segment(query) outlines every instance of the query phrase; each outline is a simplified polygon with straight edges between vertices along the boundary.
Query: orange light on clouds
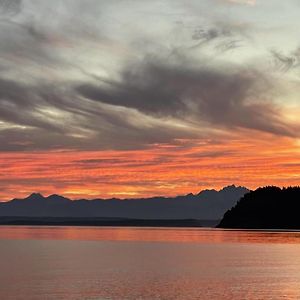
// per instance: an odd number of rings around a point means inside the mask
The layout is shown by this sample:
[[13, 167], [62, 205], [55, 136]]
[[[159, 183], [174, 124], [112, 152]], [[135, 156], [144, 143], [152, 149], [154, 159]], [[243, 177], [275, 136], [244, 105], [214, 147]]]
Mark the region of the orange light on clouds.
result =
[[5, 201], [15, 197], [24, 197], [33, 192], [40, 192], [46, 195], [54, 193], [65, 195], [74, 199], [83, 198], [110, 198], [114, 197], [125, 198], [132, 198], [162, 195], [167, 196], [190, 193], [196, 193], [205, 188], [220, 188], [230, 184], [243, 185], [250, 188], [267, 185], [277, 185], [282, 186], [299, 184], [300, 176], [300, 155], [299, 146], [295, 140], [260, 134], [259, 139], [254, 140], [247, 135], [226, 141], [216, 142], [208, 140], [204, 141], [187, 140], [177, 141], [176, 145], [155, 145], [145, 150], [123, 151], [69, 151], [1, 153], [1, 161], [0, 185], [1, 190], [0, 199]]

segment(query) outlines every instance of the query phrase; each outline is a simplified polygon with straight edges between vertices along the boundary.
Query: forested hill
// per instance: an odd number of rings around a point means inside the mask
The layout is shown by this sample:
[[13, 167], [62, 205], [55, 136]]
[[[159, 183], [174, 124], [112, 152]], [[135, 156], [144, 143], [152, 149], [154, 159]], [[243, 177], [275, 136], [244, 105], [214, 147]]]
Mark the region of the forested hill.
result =
[[300, 187], [281, 188], [273, 186], [267, 186], [269, 187], [260, 188], [244, 195], [237, 203], [234, 207], [226, 212], [218, 227], [225, 228], [257, 229], [300, 229]]

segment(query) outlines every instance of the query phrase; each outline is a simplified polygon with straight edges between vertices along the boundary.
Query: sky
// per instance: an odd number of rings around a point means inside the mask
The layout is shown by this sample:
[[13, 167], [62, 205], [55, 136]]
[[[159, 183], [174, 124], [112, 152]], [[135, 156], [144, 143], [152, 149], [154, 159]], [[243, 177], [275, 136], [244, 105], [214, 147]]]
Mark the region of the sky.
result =
[[231, 184], [242, 185], [252, 189], [266, 185], [298, 185], [300, 181], [300, 54], [299, 19], [300, 5], [298, 0], [159, 0], [114, 0], [110, 1], [92, 0], [0, 0], [0, 200], [5, 201], [15, 197], [23, 197], [33, 192], [40, 192], [46, 195], [56, 193], [74, 198], [131, 198], [196, 193], [203, 189], [218, 188]]

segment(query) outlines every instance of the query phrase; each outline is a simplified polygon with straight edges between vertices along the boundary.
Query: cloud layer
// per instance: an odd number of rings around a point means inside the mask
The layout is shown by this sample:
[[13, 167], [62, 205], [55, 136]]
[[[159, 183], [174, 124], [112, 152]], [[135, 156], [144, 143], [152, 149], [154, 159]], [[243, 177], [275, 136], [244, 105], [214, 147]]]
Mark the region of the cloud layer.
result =
[[[133, 9], [130, 2], [117, 2], [111, 5], [100, 1], [57, 1], [35, 4], [30, 0], [0, 1], [1, 44], [0, 49], [0, 139], [2, 151], [54, 149], [139, 149], [158, 143], [171, 143], [179, 139], [200, 139], [215, 135], [219, 137], [233, 131], [253, 130], [283, 136], [297, 137], [298, 124], [292, 124], [286, 119], [276, 98], [277, 80], [266, 67], [247, 63], [246, 58], [235, 61], [235, 56], [251, 52], [252, 31], [251, 24], [214, 16], [206, 17], [204, 13], [198, 13], [197, 9], [209, 9], [211, 4], [205, 1], [195, 5], [194, 9], [180, 5], [169, 6], [169, 16], [161, 16], [158, 1], [151, 4], [142, 3]], [[285, 56], [276, 50], [271, 53], [278, 68], [287, 71], [297, 66], [297, 51]], [[150, 22], [151, 30], [139, 29], [131, 19], [134, 15], [137, 22]], [[146, 12], [158, 20], [156, 25], [144, 17]], [[224, 3], [216, 4], [221, 11]], [[123, 7], [123, 15], [118, 14]], [[200, 21], [195, 21], [196, 15]], [[237, 4], [242, 2], [230, 1]]]

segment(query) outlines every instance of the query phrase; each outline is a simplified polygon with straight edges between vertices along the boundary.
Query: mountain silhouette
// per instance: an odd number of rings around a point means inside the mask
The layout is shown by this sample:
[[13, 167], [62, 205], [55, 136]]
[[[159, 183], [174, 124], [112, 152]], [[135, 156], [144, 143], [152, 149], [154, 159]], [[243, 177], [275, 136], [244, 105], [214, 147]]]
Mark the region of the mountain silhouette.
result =
[[248, 193], [243, 196], [234, 207], [226, 212], [218, 227], [225, 228], [257, 229], [300, 229], [300, 220], [299, 216], [300, 206], [300, 187], [290, 187], [281, 189], [281, 188], [273, 186], [267, 186]]
[[38, 193], [34, 193], [23, 199], [14, 199], [10, 201], [0, 203], [0, 217], [40, 217], [97, 218], [119, 218], [142, 219], [191, 219], [214, 220], [220, 220], [226, 210], [232, 207], [246, 193], [250, 191], [244, 187], [237, 187], [233, 185], [224, 188], [218, 191], [214, 190], [204, 190], [197, 194], [191, 194], [171, 198], [163, 197], [158, 197], [139, 199], [111, 199], [105, 200], [101, 199], [87, 200], [72, 200], [56, 194], [46, 197]]

